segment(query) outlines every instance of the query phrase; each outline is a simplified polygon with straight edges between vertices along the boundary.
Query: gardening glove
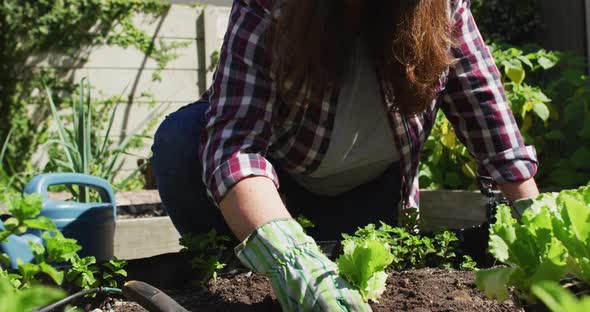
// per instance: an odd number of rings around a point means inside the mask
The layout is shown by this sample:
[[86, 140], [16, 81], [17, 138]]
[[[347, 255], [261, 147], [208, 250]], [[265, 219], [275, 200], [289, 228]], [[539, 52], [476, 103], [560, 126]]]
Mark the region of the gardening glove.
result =
[[235, 249], [236, 255], [245, 266], [254, 271], [263, 274], [268, 277], [276, 296], [284, 311], [371, 311], [370, 306], [362, 300], [360, 292], [339, 276], [336, 264], [327, 258], [320, 250], [313, 239], [305, 234], [301, 226], [294, 219], [279, 219], [265, 224], [259, 227]]

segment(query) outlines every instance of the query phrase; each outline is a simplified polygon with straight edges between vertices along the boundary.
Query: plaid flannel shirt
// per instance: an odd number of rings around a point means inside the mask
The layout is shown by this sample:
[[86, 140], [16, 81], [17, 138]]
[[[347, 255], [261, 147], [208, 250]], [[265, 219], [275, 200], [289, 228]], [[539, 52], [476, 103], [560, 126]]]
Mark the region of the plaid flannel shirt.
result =
[[[203, 97], [211, 103], [206, 115], [208, 123], [202, 137], [200, 155], [203, 166], [203, 179], [212, 198], [217, 204], [232, 186], [244, 178], [251, 176], [264, 176], [272, 179], [278, 188], [278, 178], [266, 155], [287, 171], [309, 174], [318, 168], [328, 148], [337, 104], [337, 90], [318, 102], [294, 109], [284, 118], [277, 119], [277, 110], [283, 102], [277, 91], [270, 68], [271, 56], [264, 43], [263, 35], [273, 19], [281, 14], [273, 10], [274, 0], [235, 0], [233, 5], [213, 84]], [[427, 111], [412, 117], [406, 117], [391, 109], [389, 116], [400, 158], [402, 177], [402, 208], [419, 207], [418, 166], [423, 145], [433, 126], [438, 108], [442, 109], [453, 126], [458, 137], [478, 162], [478, 174], [493, 177], [497, 183], [525, 180], [535, 175], [538, 165], [534, 148], [525, 145], [505, 96], [499, 72], [490, 53], [477, 28], [471, 13], [469, 0], [449, 0], [455, 45], [449, 49], [458, 62], [444, 73], [436, 88], [438, 96]], [[393, 104], [386, 101], [385, 105], [390, 109]]]

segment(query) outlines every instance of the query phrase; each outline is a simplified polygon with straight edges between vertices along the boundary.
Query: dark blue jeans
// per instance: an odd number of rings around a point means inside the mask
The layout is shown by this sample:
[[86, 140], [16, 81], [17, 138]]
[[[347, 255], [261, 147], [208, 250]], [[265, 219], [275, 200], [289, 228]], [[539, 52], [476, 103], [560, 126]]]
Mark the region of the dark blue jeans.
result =
[[[181, 233], [204, 233], [215, 227], [219, 233], [229, 234], [230, 232], [219, 210], [207, 197], [205, 185], [202, 181], [202, 168], [198, 155], [200, 133], [205, 126], [204, 113], [208, 106], [207, 102], [199, 101], [186, 106], [168, 116], [159, 127], [154, 138], [152, 163], [158, 187], [163, 204], [177, 229]], [[396, 208], [400, 198], [400, 183], [399, 164], [394, 164], [380, 177], [343, 194], [335, 196], [322, 196], [311, 193], [294, 182], [273, 160], [269, 159], [277, 172], [281, 186], [279, 191], [285, 196], [287, 208], [293, 216], [303, 215], [311, 220], [316, 226], [307, 232], [317, 240], [339, 240], [342, 233], [352, 233], [359, 227], [382, 221], [392, 225], [396, 225], [397, 217]]]

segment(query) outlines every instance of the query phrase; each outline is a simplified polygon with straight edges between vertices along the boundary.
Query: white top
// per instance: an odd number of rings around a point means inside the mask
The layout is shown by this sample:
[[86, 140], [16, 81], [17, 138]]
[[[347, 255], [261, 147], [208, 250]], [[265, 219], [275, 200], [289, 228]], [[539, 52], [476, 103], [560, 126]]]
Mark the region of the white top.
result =
[[331, 138], [327, 152], [317, 170], [308, 175], [290, 173], [294, 180], [312, 193], [323, 195], [336, 195], [352, 189], [360, 185], [371, 181], [383, 174], [386, 169], [395, 162], [399, 160], [399, 153], [394, 142], [394, 138], [385, 107], [383, 96], [379, 84], [374, 63], [370, 60], [368, 50], [365, 44], [358, 44], [349, 76], [344, 80], [340, 91]]

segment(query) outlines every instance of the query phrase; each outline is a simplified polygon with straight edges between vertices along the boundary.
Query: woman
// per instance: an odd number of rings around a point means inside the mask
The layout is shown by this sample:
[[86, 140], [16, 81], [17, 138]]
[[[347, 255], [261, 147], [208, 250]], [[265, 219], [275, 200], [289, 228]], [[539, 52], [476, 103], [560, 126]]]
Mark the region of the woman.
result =
[[[533, 177], [538, 167], [534, 148], [525, 146], [506, 101], [498, 71], [474, 23], [467, 0], [320, 0], [235, 0], [213, 84], [200, 101], [184, 108], [168, 117], [155, 135], [153, 162], [161, 197], [180, 233], [208, 231], [212, 226], [223, 233], [231, 230], [242, 243], [234, 250], [244, 265], [269, 277], [277, 298], [285, 310], [365, 311], [371, 308], [361, 300], [359, 293], [337, 276], [335, 264], [322, 255], [315, 243], [290, 216], [302, 213], [317, 225], [309, 234], [317, 239], [338, 239], [337, 233], [352, 232], [357, 227], [381, 220], [396, 224], [397, 208], [418, 207], [418, 163], [422, 146], [433, 124], [436, 112], [440, 107], [452, 123], [458, 136], [478, 161], [480, 174], [493, 177], [509, 201], [538, 195]], [[279, 182], [286, 201], [285, 205], [278, 192]]]

